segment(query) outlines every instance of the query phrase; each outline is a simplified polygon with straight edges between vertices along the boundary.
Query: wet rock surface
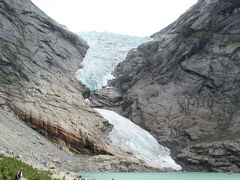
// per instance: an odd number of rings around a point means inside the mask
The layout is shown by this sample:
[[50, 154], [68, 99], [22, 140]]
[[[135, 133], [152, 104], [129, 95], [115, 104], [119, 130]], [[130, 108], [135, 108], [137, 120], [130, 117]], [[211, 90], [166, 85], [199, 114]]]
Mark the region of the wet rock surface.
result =
[[[225, 155], [216, 157], [207, 150], [211, 145], [218, 151], [224, 150], [224, 154], [233, 153], [234, 149], [239, 146], [239, 141], [234, 141], [234, 145], [228, 146], [220, 145], [226, 141], [218, 143], [219, 139], [225, 139], [232, 140], [240, 138], [239, 133], [240, 126], [239, 111], [240, 103], [239, 91], [240, 87], [239, 82], [240, 38], [240, 2], [236, 0], [200, 0], [177, 20], [169, 26], [153, 35], [153, 40], [141, 45], [136, 49], [131, 50], [124, 61], [119, 64], [115, 69], [113, 73], [116, 79], [110, 81], [108, 85], [115, 88], [121, 95], [120, 101], [116, 101], [116, 111], [119, 111], [119, 103], [121, 108], [120, 113], [129, 118], [134, 122], [147, 130], [158, 139], [158, 142], [170, 148], [173, 156], [186, 170], [201, 171], [227, 171], [240, 172], [240, 167], [236, 155], [229, 156]], [[111, 97], [109, 102], [101, 102], [108, 95], [104, 94], [98, 99], [105, 109], [110, 103], [113, 108]], [[210, 144], [203, 144], [207, 139], [212, 141]], [[207, 159], [205, 166], [200, 159]], [[196, 154], [199, 160], [194, 161]], [[96, 100], [96, 95], [94, 95], [94, 103]], [[200, 153], [200, 149], [206, 153]]]

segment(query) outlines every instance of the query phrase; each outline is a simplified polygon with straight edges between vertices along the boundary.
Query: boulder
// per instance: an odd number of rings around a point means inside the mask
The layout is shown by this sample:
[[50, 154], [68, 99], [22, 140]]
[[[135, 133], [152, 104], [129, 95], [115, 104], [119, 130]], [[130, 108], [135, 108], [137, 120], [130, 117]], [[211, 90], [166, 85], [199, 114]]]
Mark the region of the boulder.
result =
[[49, 169], [54, 169], [55, 168], [55, 164], [52, 162], [48, 162], [50, 161], [46, 162], [46, 167]]

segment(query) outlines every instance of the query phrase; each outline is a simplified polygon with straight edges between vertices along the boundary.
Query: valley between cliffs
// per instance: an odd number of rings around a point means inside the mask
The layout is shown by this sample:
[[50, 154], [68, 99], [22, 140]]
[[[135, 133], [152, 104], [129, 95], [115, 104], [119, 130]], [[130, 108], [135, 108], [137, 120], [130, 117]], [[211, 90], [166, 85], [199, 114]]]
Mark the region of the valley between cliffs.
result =
[[[108, 82], [112, 88], [102, 89], [93, 93], [90, 98], [92, 107], [111, 109], [130, 119], [135, 123], [148, 131], [157, 139], [159, 143], [169, 148], [174, 158], [186, 171], [240, 172], [240, 113], [239, 78], [240, 70], [239, 66], [240, 54], [240, 2], [236, 0], [200, 0], [174, 22], [162, 30], [152, 35], [153, 40], [143, 44], [129, 52], [125, 60], [116, 67], [113, 74], [116, 78]], [[88, 89], [75, 78], [75, 73], [78, 69], [89, 47], [83, 39], [69, 31], [49, 17], [38, 8], [29, 0], [0, 0], [0, 144], [0, 153], [10, 156], [14, 156], [40, 169], [50, 169], [54, 171], [81, 171], [160, 171], [148, 166], [144, 162], [131, 156], [131, 154], [122, 151], [110, 142], [108, 136], [112, 126], [100, 114], [86, 104], [84, 98], [89, 97], [90, 93]]]
[[27, 163], [42, 169], [51, 169], [54, 171], [63, 170], [78, 171], [82, 170], [87, 171], [141, 171], [155, 170], [136, 158], [131, 157], [126, 153], [121, 151], [111, 143], [107, 136], [107, 121], [99, 114], [85, 103], [84, 98], [89, 96], [89, 90], [84, 87], [75, 77], [75, 72], [80, 68], [80, 64], [86, 53], [88, 48], [87, 43], [78, 36], [67, 30], [64, 26], [60, 25], [44, 13], [29, 0], [23, 0], [19, 1], [11, 0], [1, 0], [0, 3], [0, 118], [0, 152], [9, 156], [14, 156]]

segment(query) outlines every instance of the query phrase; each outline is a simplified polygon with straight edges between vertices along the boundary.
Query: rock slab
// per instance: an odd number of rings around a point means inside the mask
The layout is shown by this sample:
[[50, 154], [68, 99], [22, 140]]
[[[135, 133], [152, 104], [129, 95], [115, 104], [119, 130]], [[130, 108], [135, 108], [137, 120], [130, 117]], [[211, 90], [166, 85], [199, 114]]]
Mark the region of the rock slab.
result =
[[[152, 35], [153, 40], [143, 44], [129, 52], [125, 60], [116, 67], [113, 73], [116, 79], [110, 81], [108, 86], [112, 86], [121, 96], [118, 101], [113, 103], [111, 98], [106, 98], [108, 94], [102, 94], [99, 98], [94, 93], [93, 100], [94, 104], [98, 100], [104, 108], [110, 106], [118, 112], [120, 108], [120, 113], [134, 122], [147, 130], [158, 139], [158, 142], [170, 148], [172, 154], [177, 162], [181, 164], [186, 170], [227, 171], [240, 172], [240, 168], [237, 161], [229, 160], [229, 156], [221, 158], [205, 153], [198, 158], [206, 158], [211, 155], [211, 162], [206, 166], [200, 165], [198, 161], [193, 161], [189, 156], [193, 158], [198, 153], [198, 146], [207, 149], [210, 144], [206, 145], [202, 144], [210, 140], [219, 151], [224, 147], [214, 143], [222, 139], [234, 141], [235, 146], [228, 146], [233, 151], [239, 142], [234, 140], [240, 138], [239, 132], [240, 126], [240, 113], [239, 109], [240, 105], [240, 83], [239, 79], [240, 71], [239, 67], [240, 63], [240, 2], [236, 0], [200, 0], [175, 21], [164, 29]], [[221, 165], [217, 162], [220, 158], [223, 162]]]

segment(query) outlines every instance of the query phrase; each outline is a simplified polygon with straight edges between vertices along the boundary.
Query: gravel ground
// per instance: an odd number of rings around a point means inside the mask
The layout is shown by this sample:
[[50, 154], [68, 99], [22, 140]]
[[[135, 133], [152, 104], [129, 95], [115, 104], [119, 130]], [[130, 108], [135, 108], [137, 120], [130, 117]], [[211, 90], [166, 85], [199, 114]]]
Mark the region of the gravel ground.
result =
[[[97, 170], [96, 167], [91, 167], [91, 162], [88, 162], [89, 156], [85, 155], [78, 155], [61, 151], [56, 145], [40, 134], [32, 129], [22, 121], [17, 118], [7, 107], [2, 107], [0, 110], [0, 153], [7, 156], [16, 157], [25, 163], [30, 164], [37, 168], [44, 170], [50, 170], [56, 173], [59, 171], [77, 171], [81, 170], [90, 171]], [[88, 161], [87, 166], [85, 165]]]

